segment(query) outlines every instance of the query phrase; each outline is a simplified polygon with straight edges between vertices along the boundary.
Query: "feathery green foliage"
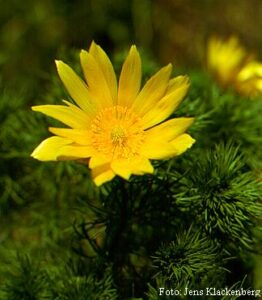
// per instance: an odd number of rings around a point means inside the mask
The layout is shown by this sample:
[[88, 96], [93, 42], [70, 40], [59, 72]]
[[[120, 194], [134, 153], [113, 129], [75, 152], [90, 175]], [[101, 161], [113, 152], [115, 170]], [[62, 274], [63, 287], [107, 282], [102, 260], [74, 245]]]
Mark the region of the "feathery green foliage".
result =
[[46, 282], [46, 277], [44, 273], [39, 268], [39, 264], [32, 263], [31, 259], [27, 256], [17, 256], [17, 267], [8, 274], [8, 280], [4, 288], [4, 299], [17, 300], [31, 300], [44, 299], [43, 293], [44, 293]]

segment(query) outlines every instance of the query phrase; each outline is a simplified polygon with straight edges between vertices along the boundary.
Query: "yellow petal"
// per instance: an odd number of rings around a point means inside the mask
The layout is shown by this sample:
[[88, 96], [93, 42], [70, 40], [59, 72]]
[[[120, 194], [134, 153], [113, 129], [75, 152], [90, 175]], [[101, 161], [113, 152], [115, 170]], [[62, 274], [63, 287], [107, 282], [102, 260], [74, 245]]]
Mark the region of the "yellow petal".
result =
[[262, 91], [262, 78], [256, 77], [243, 81], [237, 81], [236, 84], [236, 88], [238, 92], [246, 96], [251, 97], [257, 97]]
[[190, 85], [189, 77], [184, 75], [180, 75], [180, 76], [175, 77], [170, 80], [169, 79], [168, 87], [166, 93], [167, 96], [170, 93], [174, 92], [174, 91], [182, 86], [186, 85]]
[[171, 144], [167, 142], [165, 142], [157, 141], [159, 142], [153, 141], [152, 142], [143, 144], [143, 145], [140, 150], [140, 154], [149, 159], [167, 159], [172, 157], [176, 155], [175, 154], [176, 150], [173, 148]]
[[233, 36], [226, 40], [222, 40], [214, 37], [210, 39], [208, 45], [207, 58], [207, 62], [209, 70], [215, 75], [222, 85], [226, 85], [230, 84], [243, 64], [243, 63], [247, 58], [247, 54], [244, 48], [240, 44], [239, 40]]
[[216, 58], [221, 49], [221, 45], [222, 45], [220, 41], [216, 38], [215, 37], [211, 37], [208, 42], [207, 49], [207, 63], [209, 68], [212, 69], [216, 69], [217, 64], [216, 62]]
[[167, 121], [150, 129], [146, 131], [146, 143], [162, 141], [163, 142], [168, 142], [172, 140], [186, 131], [190, 125], [194, 122], [194, 118], [176, 118]]
[[92, 156], [89, 162], [89, 168], [94, 169], [92, 168], [96, 168], [109, 163], [110, 159], [107, 157], [103, 155], [95, 154], [96, 155]]
[[256, 87], [258, 90], [258, 91], [262, 92], [262, 77], [261, 79], [257, 79], [256, 83]]
[[85, 146], [71, 145], [67, 145], [60, 148], [57, 154], [57, 158], [58, 160], [67, 159], [71, 159], [88, 158], [92, 156], [94, 152], [94, 150], [92, 146]]
[[116, 160], [111, 163], [111, 167], [114, 172], [118, 175], [127, 180], [130, 178], [131, 174], [131, 170], [127, 168], [126, 164], [124, 164], [124, 160]]
[[256, 78], [262, 77], [262, 63], [260, 63], [256, 61], [252, 61], [244, 66], [239, 73], [237, 77], [238, 80], [243, 81], [248, 80], [252, 78]]
[[129, 178], [132, 174], [141, 175], [145, 173], [149, 173], [152, 174], [154, 170], [153, 167], [147, 158], [139, 157], [134, 157], [136, 158], [126, 159], [120, 159], [114, 160], [111, 164], [112, 170], [118, 175], [122, 177], [127, 180], [129, 179]]
[[156, 73], [155, 75], [148, 80], [143, 88], [136, 98], [134, 103], [133, 105], [133, 109], [141, 116], [142, 116], [147, 112], [151, 110], [156, 104], [164, 95], [166, 91], [168, 84], [170, 75], [171, 73], [172, 67], [171, 63]]
[[140, 151], [141, 155], [142, 155], [150, 159], [167, 159], [181, 154], [189, 148], [190, 148], [195, 141], [190, 135], [186, 134], [182, 134], [170, 142], [157, 141], [147, 142], [142, 146]]
[[57, 155], [61, 148], [64, 146], [72, 143], [72, 141], [64, 138], [58, 137], [50, 137], [41, 142], [31, 155], [33, 157], [36, 159], [43, 161], [57, 160]]
[[70, 107], [73, 112], [74, 113], [78, 115], [82, 115], [82, 116], [86, 121], [86, 123], [88, 119], [88, 124], [90, 124], [90, 123], [96, 115], [97, 114], [93, 111], [85, 111], [80, 108], [72, 103], [66, 100], [62, 100], [66, 105]]
[[132, 46], [126, 59], [123, 65], [119, 80], [118, 103], [118, 105], [130, 107], [135, 99], [140, 89], [141, 81], [141, 60], [138, 52], [135, 46]]
[[94, 114], [96, 110], [96, 107], [93, 101], [86, 85], [72, 69], [67, 65], [61, 61], [56, 61], [56, 62], [58, 73], [61, 79], [73, 100], [79, 105], [79, 107], [90, 114], [90, 113]]
[[168, 94], [158, 101], [142, 118], [143, 128], [146, 129], [151, 127], [161, 122], [170, 116], [175, 110], [181, 102], [188, 91], [189, 85], [188, 83], [185, 83], [171, 93]]
[[34, 106], [33, 105], [32, 110], [40, 112], [46, 115], [56, 119], [69, 126], [73, 128], [88, 128], [88, 127], [90, 123], [90, 119], [89, 115], [75, 106], [69, 107], [64, 106], [60, 105], [40, 105], [38, 106]]
[[171, 143], [171, 144], [174, 148], [176, 152], [176, 155], [180, 155], [181, 154], [191, 147], [195, 142], [195, 138], [194, 140], [190, 135], [187, 134], [183, 134], [173, 140]]
[[113, 105], [113, 101], [112, 96], [110, 92], [109, 87], [103, 72], [102, 71], [99, 65], [91, 54], [84, 50], [82, 50], [80, 54], [80, 58], [82, 67], [89, 90], [96, 102], [99, 107], [105, 108]]
[[117, 82], [115, 73], [111, 62], [104, 50], [94, 42], [92, 42], [89, 52], [94, 58], [97, 62], [101, 70], [104, 75], [107, 82], [107, 84], [111, 92], [111, 95], [114, 103], [118, 102], [117, 101]]
[[99, 186], [106, 182], [111, 180], [115, 177], [115, 173], [112, 170], [109, 164], [105, 164], [105, 165], [100, 166], [96, 168], [92, 169], [92, 177], [96, 185]]
[[67, 138], [80, 145], [88, 145], [92, 144], [91, 135], [90, 131], [88, 130], [77, 129], [59, 128], [49, 127], [49, 131], [52, 133], [61, 137]]
[[153, 166], [152, 165], [148, 159], [144, 157], [139, 157], [134, 159], [133, 158], [133, 162], [132, 159], [129, 163], [132, 170], [132, 174], [139, 175], [146, 174], [144, 173], [153, 174], [154, 170]]

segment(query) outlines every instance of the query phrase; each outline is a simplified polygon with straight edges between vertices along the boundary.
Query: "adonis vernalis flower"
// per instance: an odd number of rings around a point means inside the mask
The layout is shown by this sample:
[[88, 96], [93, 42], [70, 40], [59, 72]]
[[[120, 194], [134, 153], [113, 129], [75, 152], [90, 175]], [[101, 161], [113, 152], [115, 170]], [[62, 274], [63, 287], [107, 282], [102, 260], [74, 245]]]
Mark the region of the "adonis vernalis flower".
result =
[[221, 85], [226, 88], [233, 87], [238, 93], [249, 96], [256, 96], [262, 92], [262, 64], [254, 59], [252, 55], [248, 54], [244, 48], [236, 37], [231, 37], [227, 40], [223, 40], [213, 37], [208, 41], [207, 58], [207, 67]]
[[173, 112], [185, 95], [189, 86], [189, 79], [185, 76], [180, 76], [170, 79], [172, 66], [170, 64], [163, 68], [147, 81], [140, 91], [141, 79], [141, 62], [139, 54], [135, 46], [131, 47], [128, 55], [123, 64], [118, 84], [113, 67], [108, 57], [101, 47], [92, 42], [89, 52], [82, 50], [80, 56], [81, 64], [86, 82], [82, 81], [69, 66], [61, 61], [56, 61], [58, 73], [62, 81], [75, 103], [64, 101], [65, 105], [43, 105], [31, 107], [33, 110], [41, 112], [60, 121], [70, 128], [48, 128], [55, 136], [46, 139], [30, 154], [35, 158], [43, 161], [69, 159], [67, 160], [87, 159], [95, 184], [100, 185], [118, 175], [127, 180], [131, 174], [141, 175], [145, 173], [153, 173], [153, 167], [149, 159], [166, 159], [179, 155], [188, 149], [194, 143], [194, 139], [184, 131], [192, 124], [194, 118], [174, 118], [164, 122]]

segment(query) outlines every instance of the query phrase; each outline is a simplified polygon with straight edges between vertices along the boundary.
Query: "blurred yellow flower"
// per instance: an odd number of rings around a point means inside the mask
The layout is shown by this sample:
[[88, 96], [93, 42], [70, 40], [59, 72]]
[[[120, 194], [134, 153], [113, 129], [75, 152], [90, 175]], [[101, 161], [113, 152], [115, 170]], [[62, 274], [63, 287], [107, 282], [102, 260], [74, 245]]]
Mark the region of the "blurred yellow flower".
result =
[[208, 69], [222, 86], [226, 88], [233, 87], [238, 93], [249, 96], [258, 96], [262, 91], [262, 63], [259, 62], [253, 59], [252, 55], [248, 54], [242, 46], [237, 38], [233, 36], [227, 40], [223, 40], [214, 37], [209, 40], [207, 52], [207, 65]]
[[92, 42], [89, 52], [82, 50], [80, 56], [81, 64], [86, 82], [82, 81], [70, 67], [61, 61], [56, 61], [58, 73], [62, 81], [76, 105], [64, 100], [65, 105], [43, 105], [31, 107], [35, 111], [39, 111], [62, 122], [70, 128], [48, 128], [55, 136], [46, 139], [30, 154], [35, 158], [43, 161], [68, 159], [68, 160], [88, 158], [89, 166], [92, 170], [92, 176], [95, 183], [100, 185], [118, 175], [128, 180], [131, 174], [141, 175], [145, 173], [153, 173], [153, 167], [148, 159], [166, 159], [179, 155], [191, 147], [195, 140], [185, 132], [192, 123], [194, 118], [175, 118], [164, 122], [180, 103], [187, 92], [190, 83], [186, 76], [180, 76], [170, 79], [172, 67], [170, 64], [163, 68], [147, 81], [140, 91], [141, 79], [141, 62], [139, 54], [135, 46], [131, 47], [128, 55], [123, 64], [118, 85], [113, 67], [108, 57], [101, 47]]

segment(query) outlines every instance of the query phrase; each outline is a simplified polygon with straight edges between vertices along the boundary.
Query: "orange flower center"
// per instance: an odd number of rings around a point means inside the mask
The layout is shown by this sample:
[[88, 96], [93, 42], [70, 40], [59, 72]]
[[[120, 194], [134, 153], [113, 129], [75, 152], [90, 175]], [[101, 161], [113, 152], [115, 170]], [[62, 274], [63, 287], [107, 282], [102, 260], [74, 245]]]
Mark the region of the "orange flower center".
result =
[[91, 125], [92, 139], [94, 148], [100, 153], [111, 157], [111, 159], [120, 158], [127, 158], [132, 157], [137, 154], [142, 143], [144, 138], [144, 132], [141, 123], [141, 118], [136, 115], [128, 108], [117, 105], [109, 108], [104, 109], [96, 116]]

